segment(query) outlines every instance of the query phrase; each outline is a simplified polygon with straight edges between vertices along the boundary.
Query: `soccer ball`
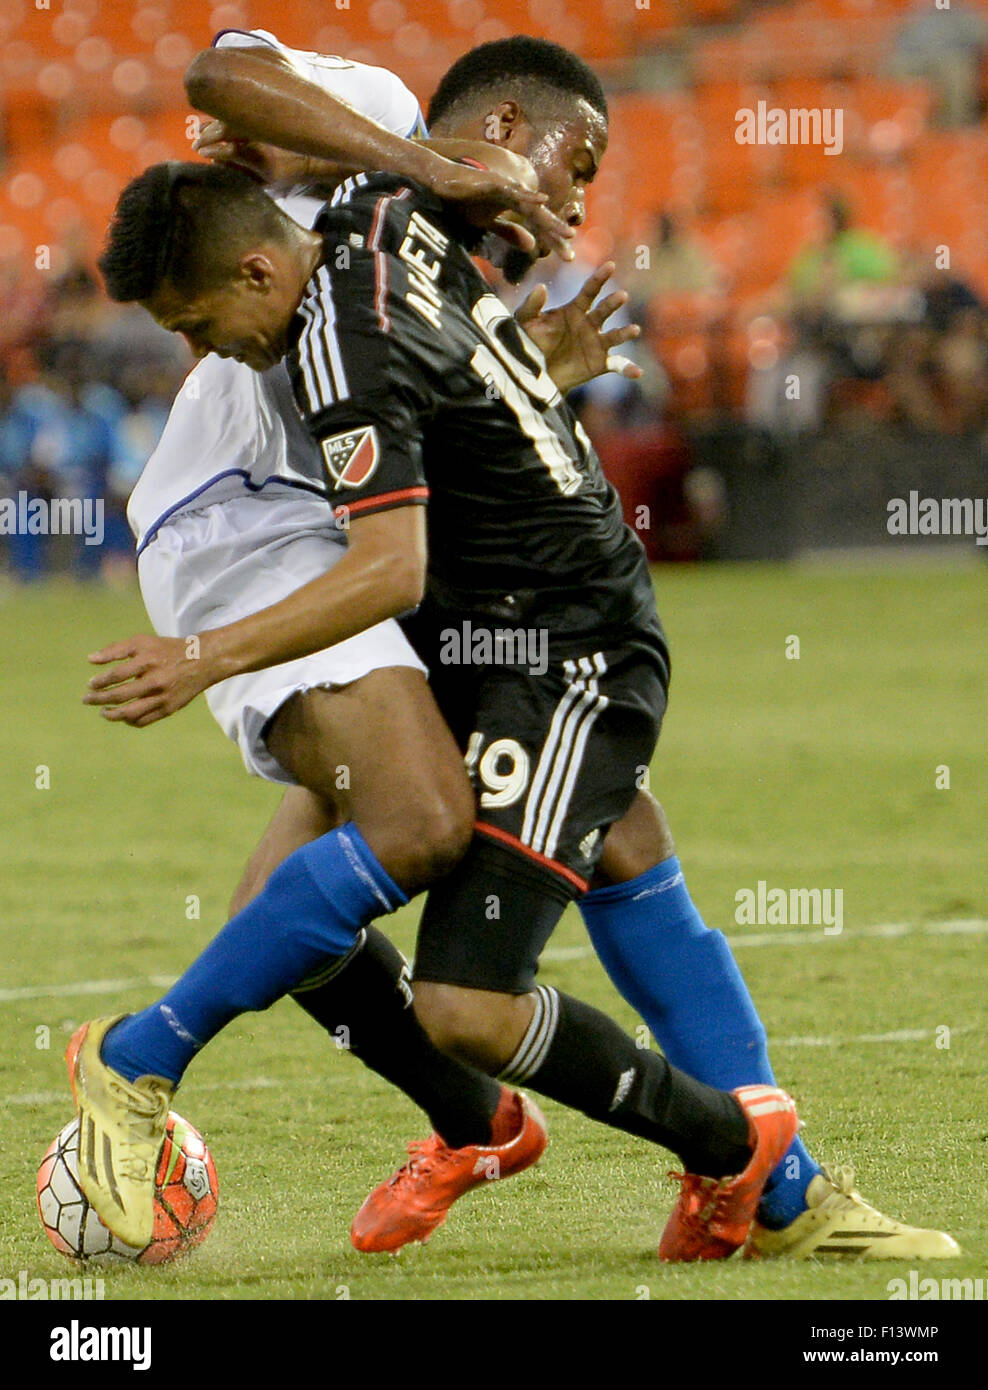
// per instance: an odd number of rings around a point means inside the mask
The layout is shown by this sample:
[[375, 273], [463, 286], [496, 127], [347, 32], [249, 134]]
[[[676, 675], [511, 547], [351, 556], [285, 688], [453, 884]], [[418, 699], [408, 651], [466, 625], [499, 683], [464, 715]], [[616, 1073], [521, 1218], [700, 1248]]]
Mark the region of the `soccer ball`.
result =
[[99, 1258], [157, 1265], [179, 1257], [206, 1239], [215, 1219], [218, 1199], [217, 1175], [211, 1153], [196, 1128], [173, 1111], [167, 1118], [165, 1139], [157, 1171], [153, 1237], [143, 1250], [124, 1244], [105, 1226], [82, 1192], [78, 1177], [79, 1120], [77, 1116], [62, 1128], [45, 1153], [37, 1173], [37, 1201], [42, 1224], [51, 1243], [65, 1256], [79, 1260]]

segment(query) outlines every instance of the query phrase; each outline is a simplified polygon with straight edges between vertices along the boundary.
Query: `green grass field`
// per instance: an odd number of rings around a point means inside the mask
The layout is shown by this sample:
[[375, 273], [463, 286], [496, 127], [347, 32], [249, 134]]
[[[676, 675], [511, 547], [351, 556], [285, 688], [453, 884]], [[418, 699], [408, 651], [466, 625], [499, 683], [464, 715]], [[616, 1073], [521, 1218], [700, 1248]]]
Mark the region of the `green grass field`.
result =
[[[983, 574], [974, 569], [850, 571], [744, 567], [660, 571], [657, 592], [675, 652], [672, 704], [651, 779], [671, 818], [694, 897], [709, 924], [728, 930], [769, 1032], [777, 1076], [798, 1097], [811, 1150], [829, 1162], [854, 1162], [863, 1193], [895, 1215], [948, 1228], [964, 1246], [964, 1259], [924, 1274], [988, 1277], [985, 961], [986, 603]], [[144, 733], [105, 724], [80, 704], [88, 650], [147, 627], [137, 595], [56, 586], [0, 597], [0, 727], [3, 968], [0, 999], [0, 1276], [62, 1277], [71, 1270], [46, 1242], [34, 1208], [34, 1172], [46, 1144], [72, 1113], [61, 1054], [70, 1031], [88, 1016], [144, 1006], [217, 931], [242, 864], [277, 800], [277, 789], [245, 778], [237, 753], [214, 728], [203, 703]], [[173, 1268], [103, 1270], [107, 1298], [430, 1299], [884, 1299], [902, 1264], [744, 1263], [667, 1269], [653, 1254], [673, 1195], [668, 1156], [548, 1103], [552, 1143], [538, 1170], [465, 1199], [429, 1246], [406, 1249], [400, 1258], [359, 1256], [348, 1246], [348, 1221], [368, 1190], [401, 1160], [404, 1142], [426, 1132], [412, 1105], [331, 1045], [292, 1004], [235, 1023], [194, 1064], [177, 1106], [207, 1134], [220, 1172], [221, 1216], [206, 1246]], [[843, 888], [844, 933], [824, 938], [818, 929], [734, 925], [735, 893], [764, 879], [769, 885]], [[571, 909], [553, 940], [542, 978], [604, 1007], [630, 1028], [637, 1023], [589, 952], [579, 916]], [[411, 951], [416, 906], [391, 921], [395, 940]], [[786, 639], [800, 637], [800, 660], [786, 660]], [[939, 766], [949, 767], [950, 789], [934, 785]], [[868, 932], [881, 924], [905, 924], [896, 935]], [[186, 902], [197, 896], [202, 917], [188, 920]], [[37, 788], [41, 766], [50, 769], [50, 788]]]

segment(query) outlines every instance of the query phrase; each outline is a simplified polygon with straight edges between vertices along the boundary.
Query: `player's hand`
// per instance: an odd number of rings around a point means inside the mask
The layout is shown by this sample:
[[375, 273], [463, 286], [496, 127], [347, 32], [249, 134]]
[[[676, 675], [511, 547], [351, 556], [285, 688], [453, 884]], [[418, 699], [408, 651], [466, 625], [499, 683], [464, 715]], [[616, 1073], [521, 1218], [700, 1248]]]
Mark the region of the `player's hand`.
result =
[[307, 156], [239, 136], [222, 120], [212, 120], [203, 128], [193, 146], [206, 160], [242, 170], [265, 184], [287, 184], [306, 183], [312, 176], [311, 160]]
[[563, 394], [609, 371], [615, 371], [632, 380], [642, 376], [641, 368], [613, 351], [619, 346], [640, 336], [641, 328], [635, 324], [605, 331], [603, 324], [629, 300], [626, 291], [616, 291], [594, 306], [594, 301], [615, 270], [614, 262], [605, 262], [591, 275], [571, 302], [551, 311], [543, 310], [548, 294], [545, 284], [537, 286], [516, 312], [515, 318], [545, 357], [549, 373]]
[[444, 159], [441, 166], [429, 179], [430, 190], [444, 200], [457, 204], [461, 212], [472, 225], [493, 232], [511, 245], [526, 252], [545, 255], [555, 251], [564, 259], [572, 259], [574, 230], [547, 207], [547, 196], [518, 177], [491, 169], [481, 169]]
[[88, 656], [90, 663], [109, 668], [90, 678], [82, 703], [99, 707], [102, 718], [141, 728], [171, 715], [186, 705], [213, 682], [197, 638], [169, 638], [141, 635], [106, 647]]

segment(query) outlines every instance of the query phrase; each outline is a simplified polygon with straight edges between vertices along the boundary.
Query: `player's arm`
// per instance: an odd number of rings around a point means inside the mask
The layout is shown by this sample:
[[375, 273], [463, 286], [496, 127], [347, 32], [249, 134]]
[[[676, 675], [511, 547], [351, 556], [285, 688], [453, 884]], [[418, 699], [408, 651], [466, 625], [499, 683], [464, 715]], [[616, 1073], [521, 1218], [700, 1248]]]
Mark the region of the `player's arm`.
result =
[[83, 703], [99, 706], [105, 719], [143, 728], [178, 711], [206, 689], [224, 679], [309, 655], [353, 636], [382, 621], [408, 611], [422, 600], [427, 565], [426, 510], [422, 505], [404, 505], [352, 520], [346, 554], [331, 570], [270, 607], [231, 624], [184, 639], [139, 635], [90, 655], [90, 662], [109, 667], [92, 678]]
[[405, 174], [428, 188], [438, 175], [438, 157], [389, 131], [295, 71], [277, 50], [260, 45], [247, 48], [208, 48], [196, 55], [185, 74], [185, 87], [191, 105], [219, 120], [237, 136], [319, 159], [319, 174], [336, 179], [367, 169]]
[[349, 174], [367, 170], [401, 174], [428, 189], [438, 197], [471, 207], [477, 216], [489, 209], [488, 220], [477, 225], [492, 225], [497, 214], [509, 209], [534, 224], [563, 255], [571, 255], [572, 230], [544, 206], [547, 201], [535, 182], [519, 179], [514, 167], [472, 168], [447, 158], [426, 143], [405, 139], [387, 130], [294, 70], [276, 50], [261, 46], [246, 48], [210, 48], [198, 54], [186, 72], [185, 86], [191, 104], [222, 122], [223, 130], [207, 129], [197, 144], [204, 156], [244, 164], [243, 152], [236, 149], [238, 139], [277, 147], [306, 157], [309, 162], [298, 171], [299, 182], [337, 180]]

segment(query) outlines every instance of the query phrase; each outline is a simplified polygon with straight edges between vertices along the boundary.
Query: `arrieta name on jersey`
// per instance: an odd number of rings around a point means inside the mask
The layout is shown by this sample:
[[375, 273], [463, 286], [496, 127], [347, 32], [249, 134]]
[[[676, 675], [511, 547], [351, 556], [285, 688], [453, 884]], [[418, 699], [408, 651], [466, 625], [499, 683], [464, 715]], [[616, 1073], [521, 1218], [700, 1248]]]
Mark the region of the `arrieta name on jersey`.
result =
[[407, 303], [418, 311], [437, 331], [442, 331], [441, 311], [442, 299], [436, 287], [450, 240], [415, 210], [409, 221], [407, 233], [399, 249], [398, 255], [408, 268], [409, 289], [405, 296]]

